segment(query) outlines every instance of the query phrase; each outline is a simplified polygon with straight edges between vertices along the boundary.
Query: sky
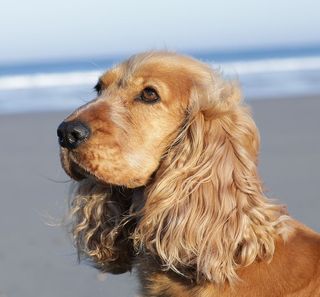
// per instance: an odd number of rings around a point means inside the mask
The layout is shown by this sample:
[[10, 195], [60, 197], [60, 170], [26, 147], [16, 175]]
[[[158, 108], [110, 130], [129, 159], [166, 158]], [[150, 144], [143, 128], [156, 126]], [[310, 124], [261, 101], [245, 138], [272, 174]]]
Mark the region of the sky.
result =
[[0, 64], [15, 63], [26, 61], [35, 61], [90, 57], [104, 57], [134, 53], [139, 51], [155, 49], [166, 49], [180, 51], [230, 50], [245, 48], [304, 45], [320, 44], [320, 0], [270, 0], [266, 1], [252, 0], [198, 0], [194, 1], [170, 0], [155, 1], [151, 0], [93, 0], [87, 1], [83, 0], [1, 0], [0, 19]]

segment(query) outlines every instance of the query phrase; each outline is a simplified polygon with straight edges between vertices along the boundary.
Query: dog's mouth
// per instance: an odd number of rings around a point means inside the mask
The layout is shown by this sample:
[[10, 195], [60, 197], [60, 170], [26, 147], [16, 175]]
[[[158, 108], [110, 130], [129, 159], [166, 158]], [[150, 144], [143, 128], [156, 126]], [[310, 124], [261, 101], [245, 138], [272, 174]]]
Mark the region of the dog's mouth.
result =
[[73, 179], [77, 180], [81, 180], [89, 177], [91, 174], [83, 168], [77, 163], [74, 160], [70, 159], [70, 163], [69, 167], [70, 171], [70, 175]]
[[62, 166], [66, 173], [73, 179], [77, 181], [80, 181], [84, 179], [89, 178], [96, 180], [98, 182], [103, 183], [103, 181], [97, 176], [91, 172], [76, 159], [72, 152], [67, 151], [63, 149], [61, 151], [61, 160]]

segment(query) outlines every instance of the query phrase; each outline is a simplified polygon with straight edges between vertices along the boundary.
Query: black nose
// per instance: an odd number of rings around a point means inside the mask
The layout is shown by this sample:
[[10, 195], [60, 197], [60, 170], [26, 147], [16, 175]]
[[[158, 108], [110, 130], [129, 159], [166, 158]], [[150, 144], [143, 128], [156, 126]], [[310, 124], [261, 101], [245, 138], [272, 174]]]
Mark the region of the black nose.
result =
[[68, 121], [66, 122], [62, 122], [59, 126], [57, 130], [57, 134], [59, 139], [59, 144], [63, 147], [65, 147], [69, 149], [73, 149], [77, 147], [88, 139], [90, 135], [90, 129], [87, 125], [80, 121]]

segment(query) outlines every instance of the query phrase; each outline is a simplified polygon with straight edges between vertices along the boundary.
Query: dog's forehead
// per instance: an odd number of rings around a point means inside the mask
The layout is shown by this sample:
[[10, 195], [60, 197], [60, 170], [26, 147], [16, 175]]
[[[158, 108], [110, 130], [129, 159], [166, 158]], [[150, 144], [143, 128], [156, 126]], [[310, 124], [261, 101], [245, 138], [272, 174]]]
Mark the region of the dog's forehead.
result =
[[171, 85], [171, 88], [187, 88], [191, 85], [197, 84], [197, 81], [203, 81], [212, 79], [215, 76], [209, 66], [201, 62], [190, 57], [169, 52], [147, 52], [135, 55], [113, 67], [102, 75], [100, 79], [105, 86], [108, 86], [115, 82], [118, 86], [137, 85], [146, 82], [150, 79], [154, 81], [158, 80], [165, 84]]
[[100, 77], [100, 81], [106, 86], [116, 83], [119, 86], [132, 86], [137, 88], [149, 86], [160, 87], [160, 89], [165, 86], [170, 87], [171, 90], [178, 88], [188, 88], [187, 85], [190, 85], [194, 79], [186, 65], [175, 63], [170, 63], [170, 61], [159, 61], [152, 60], [140, 62], [135, 64], [126, 62], [115, 67], [106, 72]]

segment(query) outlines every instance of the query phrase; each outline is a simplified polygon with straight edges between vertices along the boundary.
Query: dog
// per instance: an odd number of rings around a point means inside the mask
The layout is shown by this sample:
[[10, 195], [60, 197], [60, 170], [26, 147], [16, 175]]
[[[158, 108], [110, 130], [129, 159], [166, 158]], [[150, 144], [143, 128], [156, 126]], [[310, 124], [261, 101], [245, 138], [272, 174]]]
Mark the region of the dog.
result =
[[65, 171], [76, 183], [70, 207], [70, 230], [80, 258], [87, 260], [103, 272], [122, 273], [135, 269], [141, 284], [141, 296], [168, 297], [241, 297], [320, 296], [320, 235], [289, 216], [285, 208], [272, 202], [265, 196], [257, 168], [259, 148], [259, 133], [247, 107], [242, 103], [240, 89], [236, 82], [225, 80], [222, 75], [205, 64], [190, 57], [168, 52], [146, 52], [132, 57], [103, 74], [95, 87], [97, 97], [75, 111], [60, 124], [57, 131], [60, 147], [61, 162]]

